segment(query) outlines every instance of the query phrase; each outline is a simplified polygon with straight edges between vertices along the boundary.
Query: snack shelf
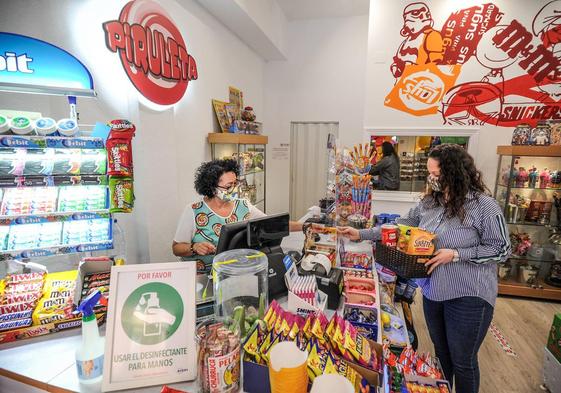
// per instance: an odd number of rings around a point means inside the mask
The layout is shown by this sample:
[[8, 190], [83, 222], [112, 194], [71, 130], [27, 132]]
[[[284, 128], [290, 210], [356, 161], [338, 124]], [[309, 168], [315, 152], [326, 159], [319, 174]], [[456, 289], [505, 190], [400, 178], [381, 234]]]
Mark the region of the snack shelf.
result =
[[103, 209], [99, 210], [78, 211], [68, 212], [58, 212], [38, 214], [8, 216], [4, 215], [0, 215], [0, 226], [9, 225], [13, 225], [32, 224], [50, 222], [86, 220], [105, 218], [110, 218], [109, 209]]
[[82, 252], [88, 252], [111, 249], [113, 248], [113, 240], [106, 240], [104, 241], [94, 242], [65, 245], [61, 245], [53, 247], [7, 251], [0, 251], [0, 260], [15, 259], [24, 259], [50, 256], [68, 254]]
[[55, 148], [84, 149], [104, 149], [105, 145], [102, 138], [90, 137], [61, 137], [39, 136], [22, 136], [8, 135], [0, 137], [0, 148], [28, 148], [32, 149]]
[[507, 279], [505, 280], [499, 279], [498, 286], [498, 290], [499, 294], [504, 295], [521, 296], [526, 297], [555, 300], [561, 300], [561, 288], [556, 287], [545, 283], [542, 279], [538, 279], [537, 284], [538, 285], [542, 286], [542, 288], [532, 288], [532, 287], [513, 279]]
[[552, 263], [555, 262], [554, 260], [550, 259], [543, 259], [526, 256], [520, 256], [512, 254], [511, 254], [509, 258], [515, 260], [527, 261], [532, 262], [548, 263]]
[[521, 221], [523, 222], [511, 222], [507, 221], [507, 224], [512, 225], [531, 226], [545, 227], [549, 227], [551, 225], [547, 224], [541, 224], [537, 222]]
[[257, 174], [264, 173], [264, 170], [260, 169], [259, 170], [255, 170], [240, 174], [240, 177], [244, 177], [246, 176], [253, 175]]
[[208, 133], [208, 142], [212, 144], [255, 144], [259, 145], [268, 143], [268, 137], [264, 135], [238, 134], [234, 133]]
[[497, 154], [501, 155], [512, 156], [524, 156], [547, 157], [561, 157], [561, 146], [556, 145], [544, 146], [518, 145], [504, 145], [502, 146], [497, 146]]
[[[531, 188], [533, 187], [515, 187], [513, 186], [509, 188], [511, 189], [512, 190], [520, 189], [518, 190], [525, 190], [544, 191], [542, 190], [549, 191], [556, 191], [561, 192], [561, 188], [557, 187], [558, 188], [553, 187], [549, 187], [543, 188], [537, 187]], [[497, 185], [504, 188], [508, 188], [510, 187], [509, 186], [502, 184], [498, 183]]]
[[51, 175], [49, 176], [24, 176], [0, 177], [0, 188], [29, 187], [69, 186], [96, 185], [108, 185], [108, 175]]

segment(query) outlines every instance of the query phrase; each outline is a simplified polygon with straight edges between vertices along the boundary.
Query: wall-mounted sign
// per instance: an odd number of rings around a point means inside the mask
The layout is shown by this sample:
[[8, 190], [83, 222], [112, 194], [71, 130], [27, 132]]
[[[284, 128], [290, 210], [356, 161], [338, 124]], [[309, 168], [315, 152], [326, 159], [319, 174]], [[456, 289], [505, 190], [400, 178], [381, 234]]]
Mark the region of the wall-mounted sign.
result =
[[[489, 124], [506, 127], [513, 127], [520, 123], [528, 123], [535, 126], [539, 120], [561, 119], [561, 1], [551, 1], [544, 5], [529, 1], [523, 9], [524, 13], [534, 16], [531, 24], [524, 24], [515, 18], [527, 16], [505, 14], [494, 3], [486, 3], [456, 10], [444, 20], [434, 20], [427, 2], [412, 1], [402, 9], [403, 24], [399, 32], [401, 36], [390, 70], [397, 81], [383, 103], [388, 107], [417, 116], [440, 115], [445, 125], [478, 125]], [[435, 9], [439, 2], [431, 1]]]
[[81, 96], [95, 96], [92, 76], [86, 67], [72, 55], [64, 50], [47, 42], [26, 36], [12, 33], [0, 32], [0, 90]]
[[106, 46], [111, 52], [118, 53], [123, 67], [131, 82], [140, 93], [152, 102], [162, 105], [172, 105], [178, 102], [185, 94], [189, 81], [199, 78], [195, 59], [188, 53], [185, 42], [178, 29], [170, 17], [157, 2], [150, 0], [133, 0], [126, 4], [119, 15], [119, 19], [102, 23], [105, 34]]
[[195, 286], [196, 268], [194, 264], [187, 264], [180, 262], [112, 266], [110, 289], [112, 295], [109, 302], [103, 380], [103, 391], [111, 391], [192, 380], [197, 376], [196, 361], [195, 328]]

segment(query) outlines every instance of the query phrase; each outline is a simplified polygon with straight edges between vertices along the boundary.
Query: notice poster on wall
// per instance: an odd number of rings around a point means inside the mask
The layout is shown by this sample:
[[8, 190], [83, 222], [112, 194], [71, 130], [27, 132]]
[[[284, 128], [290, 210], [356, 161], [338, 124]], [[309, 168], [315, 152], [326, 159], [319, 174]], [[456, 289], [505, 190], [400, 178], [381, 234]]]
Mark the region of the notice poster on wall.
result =
[[109, 303], [103, 379], [103, 391], [110, 391], [171, 383], [196, 379], [195, 308], [195, 284], [196, 272], [195, 265], [178, 262], [120, 266], [113, 266], [111, 273], [110, 289], [112, 296]]

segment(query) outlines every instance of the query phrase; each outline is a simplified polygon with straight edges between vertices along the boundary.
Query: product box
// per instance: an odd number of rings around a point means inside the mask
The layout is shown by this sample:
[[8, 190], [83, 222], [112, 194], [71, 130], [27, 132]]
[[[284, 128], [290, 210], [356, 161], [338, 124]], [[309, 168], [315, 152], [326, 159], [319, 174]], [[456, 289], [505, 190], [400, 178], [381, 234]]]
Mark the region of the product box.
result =
[[[81, 317], [73, 319], [53, 322], [42, 325], [36, 325], [2, 332], [0, 335], [0, 344], [11, 342], [18, 340], [30, 338], [44, 335], [81, 326], [82, 322]], [[106, 317], [106, 313], [96, 313], [96, 317], [99, 325], [102, 325], [105, 321]]]
[[[433, 387], [439, 389], [439, 392], [447, 392], [452, 393], [451, 387], [448, 381], [444, 380], [438, 380], [426, 377], [418, 376], [417, 375], [405, 374], [405, 386], [408, 383], [412, 383], [417, 385]], [[408, 393], [415, 393], [419, 390], [410, 390], [406, 389], [401, 392]]]
[[[254, 363], [249, 361], [243, 360], [242, 364], [243, 368], [243, 391], [249, 393], [270, 393], [269, 371], [267, 366]], [[383, 380], [383, 376], [380, 372], [366, 368], [356, 363], [346, 360], [349, 365], [364, 377], [373, 388], [373, 391], [377, 391], [378, 387], [382, 386]], [[372, 352], [375, 352], [379, 360], [383, 362], [382, 346], [379, 344], [371, 340], [367, 340], [371, 347]], [[381, 369], [383, 370], [383, 364], [381, 364]]]
[[544, 384], [547, 388], [550, 393], [561, 393], [561, 362], [552, 355], [548, 348], [544, 348], [544, 363], [543, 378]]
[[336, 268], [332, 268], [330, 272], [329, 277], [316, 276], [318, 288], [320, 290], [327, 294], [328, 298], [327, 307], [334, 310], [338, 309], [343, 288], [343, 274], [341, 270]]
[[547, 345], [547, 349], [551, 352], [551, 354], [555, 356], [558, 361], [561, 362], [561, 313], [557, 313], [554, 317], [553, 321], [548, 337]]
[[323, 292], [319, 290], [317, 292], [318, 299], [317, 306], [314, 306], [309, 303], [305, 301], [289, 290], [288, 292], [288, 296], [287, 311], [306, 317], [310, 314], [314, 314], [318, 312], [322, 312], [325, 310], [327, 303], [327, 295]]
[[[79, 305], [81, 300], [83, 296], [82, 290], [84, 283], [85, 276], [95, 273], [99, 273], [110, 272], [113, 262], [110, 258], [104, 257], [100, 257], [98, 258], [85, 258], [80, 264], [78, 269], [78, 273], [76, 283], [76, 288], [73, 301], [75, 305]], [[109, 284], [106, 286], [109, 287]]]

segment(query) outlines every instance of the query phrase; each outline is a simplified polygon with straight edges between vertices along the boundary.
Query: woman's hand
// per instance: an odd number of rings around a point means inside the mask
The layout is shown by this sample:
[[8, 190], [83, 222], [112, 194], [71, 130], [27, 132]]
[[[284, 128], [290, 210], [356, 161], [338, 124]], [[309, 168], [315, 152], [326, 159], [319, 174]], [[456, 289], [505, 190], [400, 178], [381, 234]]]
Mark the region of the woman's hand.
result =
[[452, 262], [454, 258], [454, 250], [450, 249], [440, 249], [435, 252], [433, 257], [424, 265], [429, 266], [428, 274], [431, 274], [434, 269], [438, 266], [446, 264]]
[[347, 227], [337, 227], [337, 234], [350, 239], [351, 240], [359, 240], [360, 238], [359, 230], [351, 227], [345, 226]]
[[216, 248], [212, 243], [206, 242], [196, 242], [198, 243], [193, 243], [192, 248], [196, 255], [210, 255], [215, 253], [216, 252]]

